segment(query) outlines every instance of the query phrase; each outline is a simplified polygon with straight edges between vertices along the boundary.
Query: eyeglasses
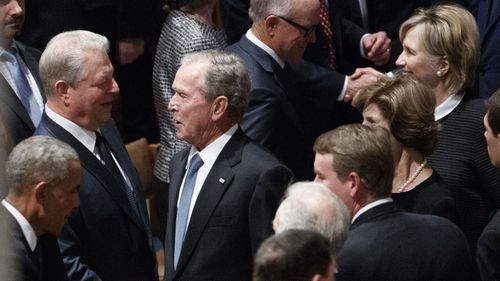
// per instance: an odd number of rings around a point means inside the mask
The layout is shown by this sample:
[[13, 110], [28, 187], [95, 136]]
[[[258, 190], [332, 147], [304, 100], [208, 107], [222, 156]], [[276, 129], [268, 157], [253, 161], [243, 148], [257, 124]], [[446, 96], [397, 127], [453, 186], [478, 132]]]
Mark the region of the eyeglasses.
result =
[[305, 32], [303, 36], [305, 38], [307, 38], [311, 33], [315, 32], [317, 25], [315, 25], [310, 28], [308, 28], [294, 21], [282, 16], [277, 15], [275, 16], [281, 19], [295, 27]]

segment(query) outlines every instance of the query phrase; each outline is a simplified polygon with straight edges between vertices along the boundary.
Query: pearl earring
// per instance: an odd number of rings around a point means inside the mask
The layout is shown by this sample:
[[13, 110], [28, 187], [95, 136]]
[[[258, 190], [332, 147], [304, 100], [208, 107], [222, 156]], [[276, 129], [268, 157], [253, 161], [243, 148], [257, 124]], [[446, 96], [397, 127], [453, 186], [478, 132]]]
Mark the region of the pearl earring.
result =
[[436, 74], [437, 74], [438, 77], [442, 77], [443, 76], [443, 72], [440, 70], [438, 70]]

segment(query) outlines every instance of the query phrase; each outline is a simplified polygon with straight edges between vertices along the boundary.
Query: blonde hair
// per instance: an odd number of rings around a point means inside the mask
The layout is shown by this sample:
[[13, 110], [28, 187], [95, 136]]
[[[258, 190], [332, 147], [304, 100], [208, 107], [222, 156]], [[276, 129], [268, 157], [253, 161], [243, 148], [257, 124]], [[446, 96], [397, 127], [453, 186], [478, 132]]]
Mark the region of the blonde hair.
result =
[[407, 20], [401, 25], [399, 33], [400, 40], [403, 41], [409, 30], [417, 26], [422, 26], [418, 30], [421, 43], [426, 52], [438, 59], [443, 59], [448, 61], [450, 70], [443, 78], [445, 87], [453, 93], [458, 92], [472, 86], [474, 82], [476, 69], [479, 62], [479, 32], [475, 19], [472, 14], [465, 9], [457, 5], [437, 5], [426, 9], [419, 9]]

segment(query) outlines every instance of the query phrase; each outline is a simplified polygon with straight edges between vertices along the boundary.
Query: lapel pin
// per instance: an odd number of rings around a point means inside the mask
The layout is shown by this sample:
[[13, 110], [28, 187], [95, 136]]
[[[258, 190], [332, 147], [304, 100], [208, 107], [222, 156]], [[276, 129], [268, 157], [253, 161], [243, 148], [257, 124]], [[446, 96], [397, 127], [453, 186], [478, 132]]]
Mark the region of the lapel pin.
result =
[[225, 184], [225, 179], [221, 178], [219, 178], [219, 182], [223, 184], [224, 182]]

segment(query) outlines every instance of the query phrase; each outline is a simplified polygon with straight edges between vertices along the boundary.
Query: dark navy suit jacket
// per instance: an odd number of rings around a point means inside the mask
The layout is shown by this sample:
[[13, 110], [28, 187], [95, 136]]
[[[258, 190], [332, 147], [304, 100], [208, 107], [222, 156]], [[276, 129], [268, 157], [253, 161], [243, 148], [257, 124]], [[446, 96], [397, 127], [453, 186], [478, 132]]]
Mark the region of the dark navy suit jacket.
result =
[[348, 280], [365, 281], [395, 281], [399, 280], [412, 281], [444, 280], [455, 281], [462, 281], [474, 280], [474, 265], [468, 249], [466, 238], [459, 228], [448, 220], [437, 216], [408, 213], [403, 211], [390, 202], [379, 205], [360, 215], [352, 225], [347, 239], [337, 258], [337, 280], [342, 281]]
[[[298, 179], [310, 179], [312, 175], [313, 152], [312, 145], [317, 135], [310, 129], [316, 125], [312, 121], [312, 113], [320, 107], [326, 110], [334, 110], [335, 104], [344, 84], [345, 76], [305, 61], [299, 63], [295, 65], [286, 65], [283, 70], [270, 55], [243, 36], [239, 42], [228, 47], [227, 51], [237, 54], [245, 61], [251, 80], [251, 91], [249, 97], [249, 107], [240, 122], [241, 128], [250, 138], [266, 147], [279, 159], [292, 170]], [[323, 120], [323, 122], [334, 122], [331, 120]]]
[[100, 129], [102, 135], [110, 145], [113, 154], [128, 177], [135, 192], [137, 199], [139, 214], [133, 210], [121, 185], [95, 156], [74, 137], [44, 114], [35, 135], [50, 135], [67, 143], [75, 149], [79, 155], [81, 163], [80, 205], [69, 219], [58, 239], [69, 276], [74, 280], [95, 280], [97, 275], [101, 280], [119, 281], [157, 280], [156, 264], [151, 242], [151, 237], [145, 203], [144, 192], [139, 180], [138, 175], [130, 160], [116, 128], [115, 123], [111, 120], [101, 125]]
[[262, 147], [250, 141], [239, 129], [226, 144], [211, 169], [204, 183], [194, 206], [176, 270], [174, 272], [173, 257], [177, 204], [190, 148], [184, 149], [172, 158], [170, 168], [170, 181], [165, 248], [165, 281], [175, 280], [218, 281], [251, 280], [253, 257], [262, 241], [272, 234], [272, 221], [280, 200], [292, 177], [292, 172]]
[[[497, 50], [500, 45], [500, 1], [496, 0], [476, 0], [477, 4], [477, 14], [476, 16], [480, 32], [481, 54], [478, 77], [479, 96], [483, 98], [487, 98], [493, 94], [496, 90], [500, 89], [500, 52]], [[492, 13], [490, 15], [488, 20], [489, 13]]]
[[0, 219], [2, 223], [0, 233], [4, 238], [7, 237], [8, 244], [3, 246], [0, 255], [2, 255], [2, 260], [8, 262], [8, 264], [2, 264], [2, 271], [6, 271], [10, 279], [14, 281], [66, 281], [68, 280], [55, 235], [46, 234], [38, 237], [36, 252], [32, 251], [19, 225], [13, 216], [0, 203]]

